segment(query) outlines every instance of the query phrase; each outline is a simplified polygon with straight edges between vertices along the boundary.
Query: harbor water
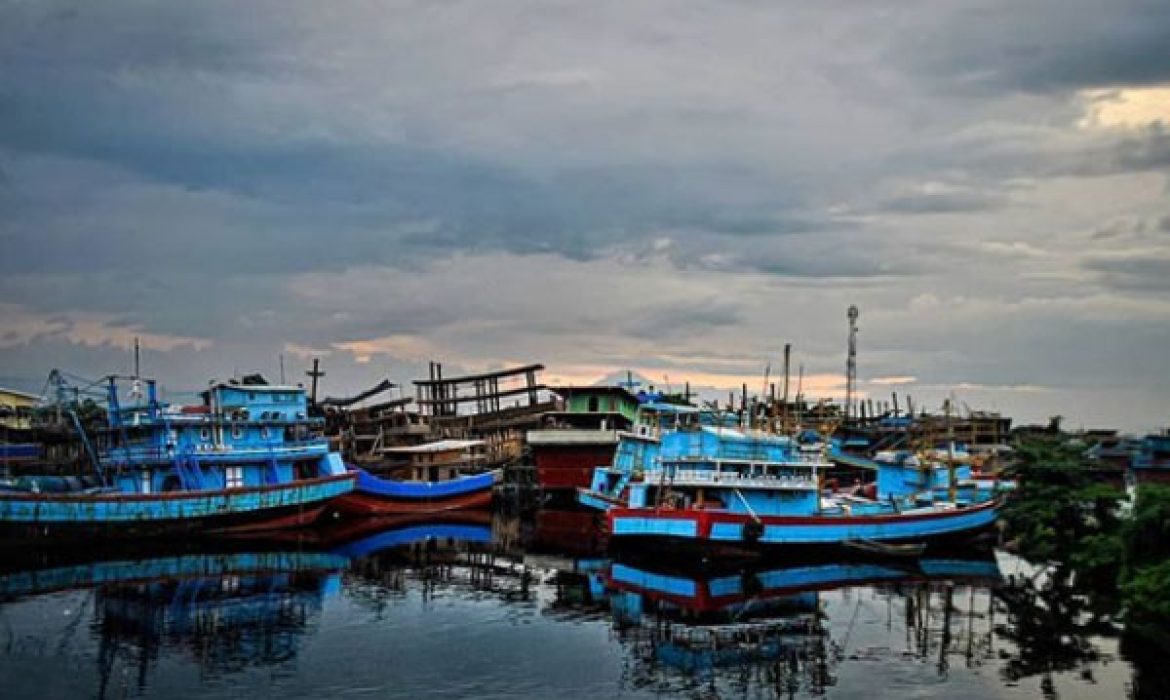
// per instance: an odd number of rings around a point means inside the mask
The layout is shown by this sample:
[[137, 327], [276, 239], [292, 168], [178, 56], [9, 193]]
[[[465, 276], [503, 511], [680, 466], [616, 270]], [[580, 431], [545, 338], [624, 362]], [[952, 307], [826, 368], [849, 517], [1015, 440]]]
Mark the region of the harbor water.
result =
[[71, 698], [390, 697], [413, 698], [743, 698], [816, 697], [1085, 698], [1165, 697], [1170, 681], [1158, 651], [1127, 641], [1109, 624], [1082, 624], [1075, 591], [1047, 590], [1025, 563], [1001, 552], [930, 552], [920, 561], [853, 559], [745, 562], [719, 568], [650, 557], [610, 558], [592, 546], [589, 516], [567, 512], [523, 519], [498, 515], [470, 521], [365, 523], [361, 530], [293, 540], [213, 543], [181, 547], [121, 548], [113, 552], [5, 552], [0, 570], [0, 675], [4, 698]]

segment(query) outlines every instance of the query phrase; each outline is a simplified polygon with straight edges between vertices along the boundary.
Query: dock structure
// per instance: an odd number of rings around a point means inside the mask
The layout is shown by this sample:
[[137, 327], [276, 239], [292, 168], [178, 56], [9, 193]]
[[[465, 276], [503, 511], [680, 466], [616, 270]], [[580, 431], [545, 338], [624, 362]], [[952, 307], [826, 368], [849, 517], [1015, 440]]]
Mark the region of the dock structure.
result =
[[393, 468], [398, 449], [454, 440], [482, 441], [482, 448], [471, 468], [489, 468], [517, 464], [524, 455], [526, 430], [538, 427], [543, 416], [558, 406], [538, 377], [545, 365], [533, 363], [486, 373], [444, 377], [442, 363], [431, 361], [428, 378], [413, 381], [414, 396], [404, 395], [372, 404], [366, 400], [398, 386], [387, 379], [369, 390], [347, 399], [326, 399], [320, 403], [325, 411], [330, 436], [349, 459], [369, 469]]
[[480, 374], [443, 378], [441, 363], [430, 362], [430, 379], [413, 381], [416, 388], [416, 402], [423, 414], [435, 417], [460, 416], [460, 407], [474, 404], [474, 412], [482, 414], [502, 411], [501, 399], [508, 397], [525, 397], [529, 406], [539, 403], [539, 392], [547, 387], [537, 382], [537, 373], [544, 370], [544, 364], [533, 364]]
[[430, 362], [430, 378], [413, 381], [416, 391], [415, 403], [420, 415], [429, 427], [430, 439], [479, 439], [485, 441], [486, 465], [493, 466], [516, 463], [523, 456], [525, 431], [539, 425], [542, 415], [555, 407], [555, 402], [547, 397], [547, 387], [538, 380], [538, 373], [544, 370], [543, 364], [529, 364], [491, 372], [443, 378], [441, 362]]

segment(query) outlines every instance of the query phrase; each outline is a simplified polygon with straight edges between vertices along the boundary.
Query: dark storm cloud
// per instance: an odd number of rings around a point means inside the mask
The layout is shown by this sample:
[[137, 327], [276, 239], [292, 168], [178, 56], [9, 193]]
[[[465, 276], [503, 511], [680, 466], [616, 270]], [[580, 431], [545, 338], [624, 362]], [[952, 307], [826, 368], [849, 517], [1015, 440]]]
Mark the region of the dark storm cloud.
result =
[[621, 331], [637, 338], [666, 339], [707, 334], [734, 327], [743, 322], [743, 314], [733, 301], [702, 298], [682, 301], [656, 307], [622, 323]]
[[1170, 292], [1170, 256], [1163, 248], [1127, 252], [1104, 254], [1088, 258], [1083, 264], [1086, 270], [1099, 273], [1104, 283], [1116, 289], [1128, 291]]
[[1003, 206], [1008, 200], [1002, 193], [967, 191], [944, 191], [942, 192], [926, 192], [896, 196], [880, 202], [876, 208], [880, 211], [907, 214], [929, 214], [975, 212], [993, 209]]
[[1071, 174], [1097, 175], [1170, 169], [1170, 131], [1162, 123], [1154, 123], [1143, 128], [1135, 135], [1123, 138], [1094, 154], [1090, 153], [1079, 163], [1070, 169]]
[[[344, 267], [358, 263], [410, 265], [456, 251], [554, 252], [584, 260], [613, 244], [661, 227], [708, 228], [738, 236], [812, 229], [816, 223], [752, 211], [739, 202], [733, 214], [711, 194], [722, 186], [747, 191], [760, 176], [750, 168], [703, 164], [676, 169], [630, 163], [620, 168], [562, 167], [551, 175], [527, 173], [497, 157], [482, 157], [431, 142], [420, 132], [386, 140], [329, 123], [330, 109], [318, 102], [304, 115], [294, 110], [307, 97], [329, 97], [336, 86], [322, 81], [318, 64], [297, 58], [298, 41], [305, 33], [294, 13], [266, 13], [263, 22], [232, 22], [216, 11], [228, 5], [203, 3], [175, 6], [126, 2], [95, 7], [83, 4], [9, 6], [0, 44], [0, 149], [18, 157], [46, 156], [92, 171], [70, 191], [45, 190], [42, 182], [16, 182], [2, 205], [10, 215], [0, 232], [6, 245], [5, 269], [170, 268], [272, 272]], [[97, 163], [128, 179], [179, 188], [179, 197], [167, 193], [157, 205], [172, 216], [174, 230], [161, 243], [156, 219], [127, 220], [84, 209], [101, 194], [110, 173], [90, 166]], [[64, 219], [57, 210], [64, 200], [87, 216]], [[142, 207], [150, 208], [152, 192], [146, 191]], [[781, 205], [773, 196], [766, 205], [773, 210]]]
[[1047, 0], [1021, 3], [1008, 0], [961, 3], [957, 11], [931, 12], [942, 6], [916, 8], [912, 24], [922, 23], [895, 48], [902, 62], [923, 73], [933, 75], [951, 90], [1015, 90], [1047, 92], [1118, 86], [1148, 85], [1170, 81], [1170, 5], [1160, 0], [1127, 0], [1105, 3], [1094, 0]]
[[1091, 235], [1091, 239], [1097, 241], [1116, 241], [1120, 239], [1135, 239], [1151, 243], [1163, 242], [1162, 244], [1170, 243], [1163, 234], [1170, 233], [1170, 214], [1165, 214], [1148, 218], [1122, 219], [1115, 220], [1095, 230]]
[[[852, 181], [866, 172], [865, 154], [830, 150], [785, 168], [722, 155], [668, 165], [651, 157], [614, 164], [530, 168], [497, 154], [456, 147], [434, 133], [444, 125], [417, 121], [405, 97], [388, 100], [386, 120], [395, 135], [381, 138], [370, 130], [382, 122], [355, 121], [348, 104], [325, 101], [379, 86], [376, 74], [355, 74], [352, 89], [313, 43], [311, 6], [256, 6], [264, 21], [227, 21], [222, 3], [167, 4], [118, 2], [105, 4], [31, 4], [8, 7], [0, 44], [0, 152], [57, 157], [61, 163], [100, 163], [149, 184], [179, 187], [180, 196], [158, 197], [159, 219], [169, 218], [174, 231], [160, 243], [159, 220], [122, 218], [84, 208], [101, 194], [105, 172], [44, 198], [40, 181], [22, 187], [22, 173], [9, 174], [8, 219], [0, 230], [6, 244], [5, 269], [169, 268], [268, 273], [345, 268], [358, 262], [412, 267], [455, 252], [557, 253], [576, 260], [588, 260], [616, 246], [657, 237], [662, 230], [760, 237], [839, 230], [848, 223], [818, 210], [826, 200], [857, 196]], [[1165, 48], [1145, 40], [1160, 27], [1166, 11], [1139, 3], [1132, 12], [1098, 13], [1085, 4], [1055, 14], [1071, 18], [1072, 36], [1038, 29], [1054, 16], [1052, 9], [988, 7], [953, 13], [917, 7], [914, 21], [935, 25], [948, 41], [920, 46], [875, 23], [876, 40], [912, 47], [914, 66], [970, 70], [997, 85], [1030, 84], [1040, 72], [1074, 76], [1086, 65], [1109, 65], [1094, 53], [1150, 53], [1150, 66]], [[1165, 132], [1153, 130], [1083, 154], [1058, 155], [1039, 165], [1035, 145], [996, 156], [996, 144], [944, 145], [948, 168], [966, 161], [996, 176], [1008, 161], [1019, 176], [1036, 169], [1091, 175], [1165, 167], [1170, 154]], [[487, 84], [468, 77], [463, 97], [489, 117], [492, 110], [533, 99], [533, 127], [541, 104], [532, 89], [568, 84], [588, 95], [587, 73]], [[989, 211], [1004, 203], [999, 194], [975, 182], [965, 191], [903, 194], [887, 198], [876, 210], [897, 214]], [[720, 133], [739, 116], [734, 106], [688, 99], [656, 105], [665, 147], [674, 129], [701, 121], [713, 142], [704, 150], [718, 154]], [[879, 148], [870, 165], [914, 178], [935, 165], [908, 144], [888, 154]], [[852, 57], [832, 59], [823, 73], [846, 90], [873, 89]], [[752, 269], [786, 275], [834, 274], [822, 260], [802, 268], [798, 256], [749, 264]], [[417, 59], [387, 46], [386, 70], [450, 50], [419, 47]], [[845, 264], [846, 275], [888, 274], [879, 264]], [[85, 216], [61, 220], [60, 201], [72, 202]], [[834, 161], [860, 157], [856, 173], [838, 172]], [[690, 249], [680, 246], [674, 256], [683, 264], [718, 267], [686, 256]], [[429, 89], [439, 104], [452, 99], [439, 85]], [[437, 59], [435, 76], [458, 75]], [[778, 11], [759, 18], [767, 24], [784, 18]], [[555, 22], [558, 10], [547, 10], [541, 20]], [[802, 96], [794, 90], [790, 102], [798, 108]], [[754, 95], [734, 95], [751, 107]], [[365, 51], [367, 35], [352, 38]]]

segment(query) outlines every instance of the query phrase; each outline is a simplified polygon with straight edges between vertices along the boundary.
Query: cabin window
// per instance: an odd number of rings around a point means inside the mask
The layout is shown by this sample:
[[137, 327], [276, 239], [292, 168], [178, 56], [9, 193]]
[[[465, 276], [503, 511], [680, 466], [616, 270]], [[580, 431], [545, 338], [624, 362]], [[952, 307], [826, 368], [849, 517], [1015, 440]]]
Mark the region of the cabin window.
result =
[[233, 439], [237, 440], [241, 440], [243, 438], [244, 434], [243, 428], [240, 426], [233, 426], [232, 431], [232, 435]]
[[248, 398], [250, 401], [254, 401], [256, 397], [255, 392], [249, 392], [248, 394]]
[[141, 473], [140, 480], [140, 489], [141, 493], [146, 494], [152, 493], [151, 480], [151, 472], [148, 470]]
[[206, 441], [210, 439], [210, 430], [207, 428], [200, 428], [200, 439]]
[[234, 467], [227, 467], [225, 471], [225, 484], [226, 488], [240, 488], [244, 486], [244, 476], [243, 467], [236, 466]]
[[599, 402], [598, 397], [594, 396], [590, 396], [588, 400], [588, 412], [598, 412], [599, 408]]

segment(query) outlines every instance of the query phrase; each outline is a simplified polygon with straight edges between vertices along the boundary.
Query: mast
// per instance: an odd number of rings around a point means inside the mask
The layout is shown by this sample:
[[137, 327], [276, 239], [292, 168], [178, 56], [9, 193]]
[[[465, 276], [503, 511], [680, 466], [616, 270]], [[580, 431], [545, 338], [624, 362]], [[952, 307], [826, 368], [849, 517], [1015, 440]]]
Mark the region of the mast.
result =
[[314, 358], [312, 369], [305, 374], [311, 378], [311, 388], [310, 401], [312, 406], [316, 407], [317, 401], [318, 379], [325, 376], [325, 372], [319, 369], [320, 362], [319, 358]]
[[954, 431], [951, 419], [951, 403], [949, 398], [944, 401], [944, 413], [946, 430], [948, 443], [947, 448], [948, 484], [948, 497], [952, 504], [956, 502], [956, 474], [954, 456]]
[[855, 409], [854, 405], [856, 389], [856, 377], [857, 327], [856, 323], [859, 316], [859, 311], [856, 305], [851, 305], [846, 312], [849, 323], [848, 350], [846, 369], [846, 393], [844, 411], [844, 418], [847, 420], [851, 418]]
[[798, 370], [797, 391], [796, 390], [797, 425], [799, 426], [803, 419], [803, 402], [802, 389], [804, 369], [803, 363], [801, 363]]
[[789, 434], [789, 393], [790, 371], [791, 343], [786, 343], [784, 347], [784, 366], [783, 391], [781, 405], [781, 423], [784, 434]]

